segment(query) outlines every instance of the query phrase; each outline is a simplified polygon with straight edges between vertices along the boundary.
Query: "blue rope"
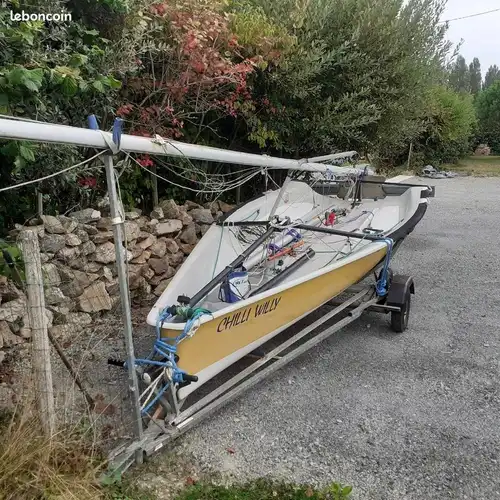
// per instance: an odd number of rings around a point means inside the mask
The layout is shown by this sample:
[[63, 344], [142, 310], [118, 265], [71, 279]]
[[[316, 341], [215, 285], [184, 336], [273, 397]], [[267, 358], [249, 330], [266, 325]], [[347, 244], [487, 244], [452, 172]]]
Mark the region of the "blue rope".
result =
[[[172, 382], [176, 384], [185, 382], [184, 377], [187, 373], [180, 369], [175, 361], [175, 357], [178, 345], [182, 340], [188, 336], [195, 322], [201, 317], [206, 314], [212, 314], [208, 311], [200, 308], [195, 310], [193, 316], [187, 320], [181, 333], [177, 336], [166, 341], [161, 338], [161, 329], [165, 321], [174, 318], [165, 308], [158, 316], [156, 324], [156, 338], [150, 355], [146, 358], [139, 358], [134, 361], [137, 366], [157, 366], [172, 369]], [[146, 406], [141, 412], [144, 416], [152, 408], [170, 386], [170, 382], [166, 382], [161, 388], [156, 396]], [[156, 354], [165, 359], [165, 361], [157, 361], [152, 359]]]
[[387, 247], [387, 251], [385, 259], [383, 268], [379, 279], [376, 284], [376, 291], [377, 295], [381, 297], [385, 296], [388, 292], [388, 273], [389, 265], [392, 254], [393, 245], [394, 241], [390, 238], [384, 238], [382, 241], [386, 243]]

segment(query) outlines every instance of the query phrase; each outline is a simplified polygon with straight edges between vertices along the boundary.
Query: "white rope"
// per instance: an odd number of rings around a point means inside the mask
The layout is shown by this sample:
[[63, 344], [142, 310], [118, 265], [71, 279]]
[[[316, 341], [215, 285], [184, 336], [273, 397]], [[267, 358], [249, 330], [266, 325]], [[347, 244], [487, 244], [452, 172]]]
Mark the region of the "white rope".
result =
[[14, 185], [3, 188], [0, 189], [0, 192], [8, 191], [11, 190], [43, 181], [57, 176], [86, 164], [101, 155], [107, 153], [107, 151], [101, 151], [90, 158], [79, 163], [57, 172], [38, 179], [33, 180]]
[[[155, 158], [157, 162], [175, 175], [194, 183], [201, 185], [203, 191], [210, 190], [214, 192], [218, 192], [224, 189], [238, 184], [239, 180], [246, 177], [243, 174], [239, 179], [227, 180], [224, 178], [244, 172], [248, 175], [253, 172], [257, 172], [257, 169], [247, 169], [241, 170], [227, 174], [209, 174], [203, 170], [195, 167], [190, 161], [191, 169], [183, 169], [181, 165], [175, 165], [176, 169], [170, 168], [174, 166], [174, 165]], [[201, 180], [193, 178], [193, 174], [197, 175], [202, 178]]]
[[140, 164], [140, 162], [131, 156], [129, 157], [143, 169], [152, 175], [162, 180], [179, 188], [202, 194], [222, 193], [233, 189], [244, 184], [260, 173], [260, 169], [246, 177], [240, 179], [227, 187], [223, 189], [215, 189], [211, 190], [197, 189], [186, 186], [181, 185], [174, 182], [173, 181], [163, 177]]

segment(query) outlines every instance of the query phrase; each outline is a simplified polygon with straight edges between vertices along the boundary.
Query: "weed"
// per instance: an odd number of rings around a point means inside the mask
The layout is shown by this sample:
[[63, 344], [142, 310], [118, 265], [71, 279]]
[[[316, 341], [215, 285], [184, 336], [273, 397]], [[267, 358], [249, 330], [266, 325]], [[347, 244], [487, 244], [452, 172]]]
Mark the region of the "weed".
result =
[[224, 486], [201, 483], [196, 484], [188, 488], [177, 497], [177, 500], [294, 500], [345, 500], [349, 499], [352, 488], [338, 483], [334, 483], [325, 489], [319, 490], [307, 485], [297, 485], [264, 480], [261, 479], [240, 485]]

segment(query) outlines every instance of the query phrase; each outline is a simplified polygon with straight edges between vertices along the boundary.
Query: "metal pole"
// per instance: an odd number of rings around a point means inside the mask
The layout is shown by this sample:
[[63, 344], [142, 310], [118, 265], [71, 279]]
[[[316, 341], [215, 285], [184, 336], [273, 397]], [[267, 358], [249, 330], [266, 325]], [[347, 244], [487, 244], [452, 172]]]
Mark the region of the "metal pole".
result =
[[[139, 389], [137, 375], [135, 368], [135, 358], [129, 294], [127, 274], [125, 262], [126, 256], [125, 250], [122, 244], [122, 226], [124, 221], [123, 215], [120, 211], [117, 193], [115, 174], [111, 155], [105, 155], [102, 160], [105, 165], [110, 208], [113, 226], [114, 241], [121, 302], [123, 313], [123, 319], [125, 330], [125, 342], [126, 346], [129, 388], [133, 402], [134, 422], [134, 431], [136, 439], [140, 442], [143, 432], [140, 406], [139, 403]], [[138, 449], [135, 453], [136, 464], [142, 463], [143, 459], [142, 449]]]
[[355, 151], [346, 151], [348, 152], [344, 152], [326, 155], [309, 158], [308, 157], [308, 162], [314, 163], [317, 162], [321, 162], [330, 160], [351, 159], [357, 155], [359, 154]]
[[[319, 172], [331, 171], [335, 174], [359, 174], [363, 169], [339, 167], [333, 165], [319, 164], [290, 159], [241, 152], [162, 139], [161, 137], [149, 138], [122, 134], [120, 147], [121, 151], [167, 156], [180, 157], [209, 161], [274, 169], [280, 169]], [[62, 144], [108, 150], [110, 145], [113, 141], [113, 136], [110, 132], [37, 122], [25, 122], [8, 119], [0, 118], [0, 138]]]
[[278, 193], [278, 195], [269, 215], [269, 222], [273, 218], [280, 204], [284, 194], [288, 186], [291, 181], [291, 177], [288, 174], [283, 183], [283, 184]]

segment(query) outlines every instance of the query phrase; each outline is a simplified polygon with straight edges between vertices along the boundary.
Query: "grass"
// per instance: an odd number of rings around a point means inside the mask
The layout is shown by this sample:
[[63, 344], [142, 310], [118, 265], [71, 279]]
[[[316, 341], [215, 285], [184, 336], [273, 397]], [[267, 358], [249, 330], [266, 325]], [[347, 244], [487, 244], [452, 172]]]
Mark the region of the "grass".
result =
[[[156, 495], [142, 489], [129, 477], [105, 486], [99, 480], [106, 464], [103, 456], [93, 444], [83, 426], [61, 430], [51, 437], [44, 436], [32, 405], [28, 405], [23, 408], [18, 408], [11, 416], [0, 412], [0, 500], [155, 500]], [[350, 499], [351, 487], [336, 482], [324, 489], [316, 489], [307, 485], [298, 485], [265, 480], [258, 480], [238, 485], [222, 486], [207, 479], [199, 482], [190, 481], [187, 487], [178, 493], [172, 492], [176, 500], [344, 500]], [[152, 473], [162, 475], [162, 470], [154, 467]]]
[[[206, 481], [202, 481], [187, 487], [179, 493], [173, 495], [169, 494], [166, 498], [173, 498], [177, 500], [350, 500], [352, 487], [338, 483], [334, 483], [323, 489], [317, 489], [307, 485], [300, 485], [259, 479], [242, 484], [222, 485]], [[108, 488], [106, 500], [156, 500], [157, 496], [150, 492], [142, 491], [127, 481], [119, 485]]]
[[91, 444], [75, 430], [64, 430], [49, 438], [43, 435], [40, 424], [33, 412], [26, 409], [19, 409], [9, 416], [3, 416], [2, 421], [3, 425], [0, 431], [0, 498], [4, 500], [39, 499], [70, 499], [87, 500], [104, 498], [104, 494], [97, 481], [97, 477], [102, 463], [102, 459]]
[[338, 483], [334, 483], [326, 489], [319, 490], [306, 485], [298, 485], [262, 480], [258, 480], [240, 485], [225, 486], [202, 483], [191, 486], [179, 495], [175, 500], [287, 500], [345, 500], [349, 499], [352, 488]]
[[456, 164], [448, 164], [440, 166], [440, 170], [449, 170], [468, 175], [480, 177], [500, 176], [500, 156], [471, 156], [458, 161]]
[[151, 477], [163, 479], [156, 484], [161, 490], [168, 484], [165, 498], [181, 500], [346, 500], [350, 498], [352, 488], [335, 482], [323, 490], [307, 486], [261, 479], [241, 484], [223, 485], [213, 473], [196, 482], [190, 475], [184, 482], [187, 469], [177, 460], [177, 470], [172, 464], [152, 461], [136, 471], [121, 478], [112, 478], [106, 485], [102, 481], [102, 474], [107, 464], [105, 458], [92, 440], [92, 428], [82, 423], [75, 426], [62, 428], [51, 437], [45, 436], [39, 421], [36, 417], [36, 406], [30, 398], [26, 398], [23, 406], [19, 406], [11, 413], [0, 410], [0, 500], [156, 500], [158, 491], [146, 489], [144, 483], [138, 482], [138, 478], [146, 478], [145, 472], [149, 472]]

